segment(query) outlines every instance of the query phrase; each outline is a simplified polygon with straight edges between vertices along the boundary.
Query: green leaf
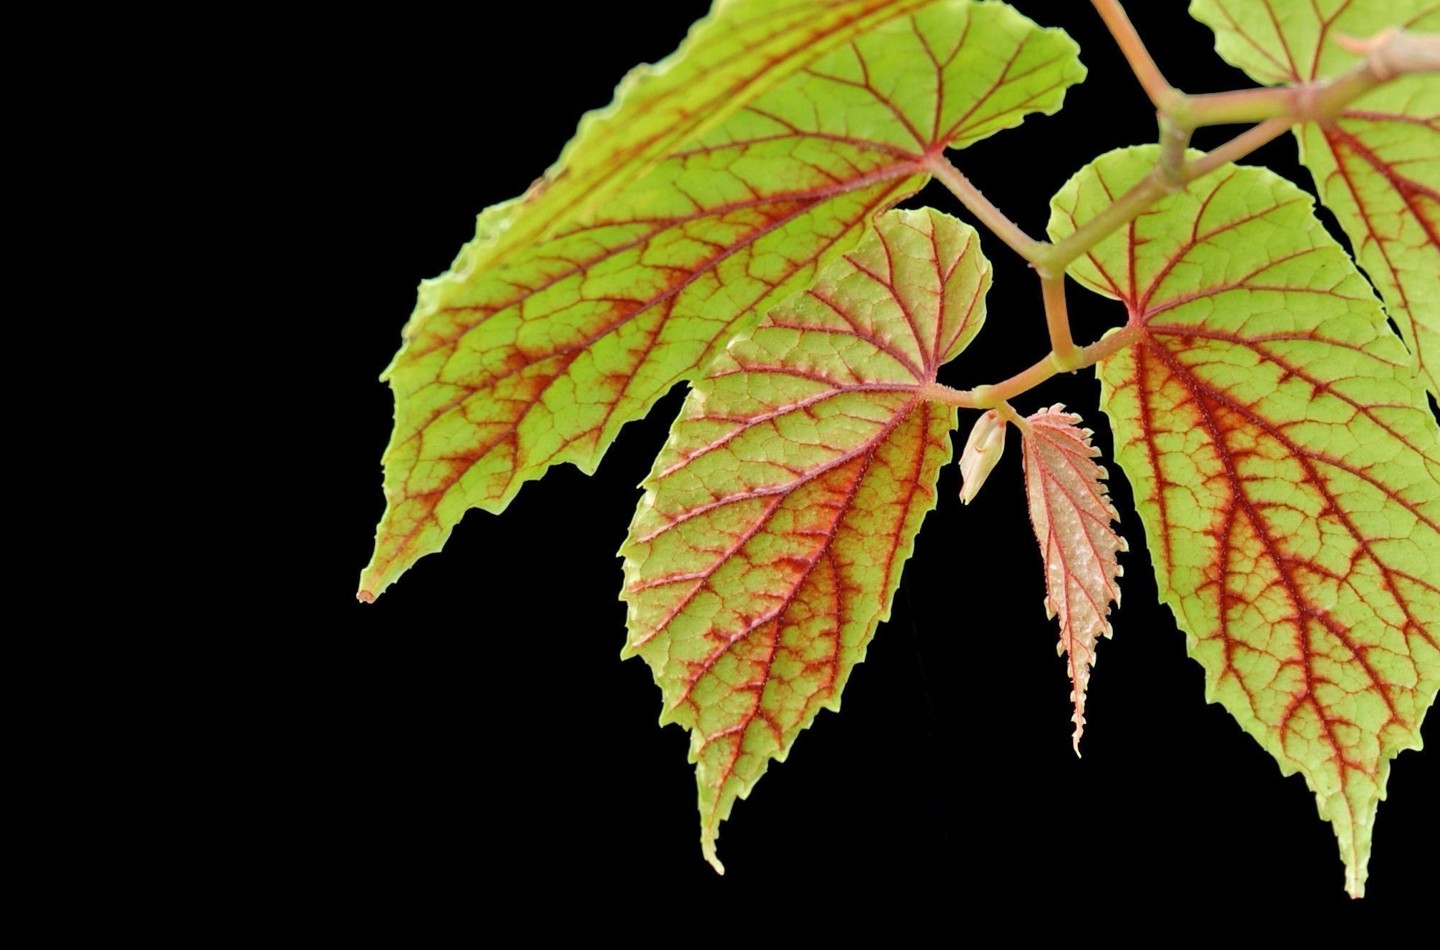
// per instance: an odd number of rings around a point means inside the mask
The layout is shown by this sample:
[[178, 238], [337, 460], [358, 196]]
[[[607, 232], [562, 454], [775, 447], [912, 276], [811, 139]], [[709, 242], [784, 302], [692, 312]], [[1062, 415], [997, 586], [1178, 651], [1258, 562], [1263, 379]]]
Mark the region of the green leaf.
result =
[[[1311, 197], [1266, 169], [1226, 166], [1166, 199], [1071, 265], [1070, 274], [1095, 291], [1121, 300], [1142, 332], [1138, 343], [1101, 362], [1102, 404], [1114, 426], [1118, 460], [1133, 485], [1163, 600], [1173, 608], [1193, 656], [1206, 668], [1207, 699], [1222, 703], [1288, 773], [1301, 772], [1338, 837], [1350, 894], [1362, 895], [1374, 819], [1394, 755], [1421, 745], [1419, 726], [1440, 684], [1440, 434], [1400, 341], [1390, 331], [1367, 283], [1314, 216]], [[1159, 156], [1149, 147], [1109, 152], [1078, 173], [1052, 200], [1051, 235], [1061, 238], [1147, 174]]]
[[1060, 631], [1057, 653], [1066, 658], [1074, 708], [1072, 741], [1077, 757], [1083, 729], [1086, 694], [1099, 638], [1113, 633], [1107, 618], [1111, 603], [1120, 601], [1118, 554], [1129, 547], [1112, 525], [1118, 518], [1105, 485], [1107, 471], [1093, 460], [1101, 454], [1090, 442], [1092, 431], [1079, 428], [1081, 417], [1058, 404], [1028, 417], [1023, 439], [1023, 458], [1031, 521], [1045, 564], [1048, 614], [1059, 619]]
[[503, 510], [523, 482], [564, 461], [591, 472], [624, 423], [642, 416], [678, 380], [692, 378], [740, 329], [811, 281], [818, 268], [855, 243], [875, 215], [922, 187], [926, 158], [1060, 108], [1066, 86], [1084, 77], [1074, 44], [1060, 31], [1041, 29], [1005, 5], [952, 0], [878, 3], [774, 3], [722, 2], [672, 59], [627, 78], [610, 109], [587, 118], [559, 164], [523, 197], [486, 211], [450, 273], [423, 285], [401, 349], [386, 374], [396, 397], [395, 429], [385, 456], [386, 509], [358, 596], [370, 601], [422, 555], [437, 551], [468, 508]]
[[704, 855], [719, 872], [715, 838], [736, 799], [747, 795], [772, 759], [784, 760], [796, 737], [822, 708], [838, 709], [843, 686], [889, 606], [925, 512], [933, 508], [938, 470], [950, 457], [955, 411], [923, 396], [939, 366], [963, 351], [982, 325], [990, 272], [973, 229], [941, 213], [925, 210], [888, 212], [855, 251], [827, 265], [812, 287], [776, 310], [749, 336], [737, 339], [690, 394], [648, 479], [623, 549], [629, 636], [625, 655], [639, 654], [651, 666], [663, 696], [662, 720], [689, 728], [697, 777]]
[[[1357, 100], [1331, 124], [1308, 123], [1296, 129], [1303, 163], [1313, 172], [1322, 201], [1334, 212], [1357, 251], [1360, 263], [1375, 283], [1413, 355], [1415, 367], [1428, 389], [1440, 396], [1440, 85], [1433, 75], [1413, 75], [1392, 81]], [[1260, 82], [1270, 84], [1309, 82], [1341, 75], [1361, 60], [1334, 42], [1337, 35], [1367, 38], [1397, 24], [1416, 31], [1440, 31], [1440, 3], [1435, 0], [1388, 0], [1372, 3], [1294, 0], [1193, 0], [1191, 14], [1214, 29], [1219, 54]]]

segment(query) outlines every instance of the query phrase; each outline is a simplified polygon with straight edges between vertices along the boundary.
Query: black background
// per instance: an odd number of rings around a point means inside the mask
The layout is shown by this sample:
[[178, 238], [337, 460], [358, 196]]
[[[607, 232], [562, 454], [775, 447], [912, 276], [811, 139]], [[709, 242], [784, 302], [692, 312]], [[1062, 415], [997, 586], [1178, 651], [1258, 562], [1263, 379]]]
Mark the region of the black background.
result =
[[[958, 474], [948, 465], [893, 609], [846, 689], [843, 714], [823, 714], [721, 829], [722, 880], [701, 861], [686, 734], [656, 725], [660, 697], [644, 664], [617, 658], [625, 636], [617, 557], [638, 489], [683, 394], [673, 391], [644, 422], [628, 425], [593, 479], [566, 466], [527, 486], [503, 517], [472, 511], [440, 555], [425, 558], [372, 607], [352, 597], [383, 507], [379, 463], [392, 415], [389, 390], [375, 380], [395, 350], [418, 280], [444, 271], [483, 207], [519, 193], [555, 159], [583, 111], [603, 105], [627, 68], [668, 54], [707, 5], [691, 0], [637, 7], [622, 2], [537, 10], [532, 23], [506, 26], [483, 12], [368, 21], [356, 12], [332, 30], [293, 36], [304, 57], [275, 121], [275, 156], [292, 187], [286, 219], [273, 228], [287, 298], [256, 321], [274, 327], [274, 347], [305, 368], [296, 387], [259, 376], [293, 398], [276, 418], [283, 460], [253, 468], [253, 485], [277, 502], [244, 532], [259, 536], [252, 593], [276, 609], [256, 636], [268, 647], [231, 733], [245, 808], [232, 846], [237, 855], [267, 855], [259, 902], [331, 900], [337, 909], [488, 927], [472, 914], [511, 916], [521, 895], [603, 902], [636, 923], [704, 910], [725, 934], [756, 899], [777, 916], [937, 920], [954, 926], [996, 910], [1021, 930], [1048, 920], [1104, 929], [1143, 908], [1183, 910], [1182, 926], [1205, 927], [1250, 904], [1281, 926], [1298, 911], [1361, 921], [1435, 897], [1436, 803], [1440, 787], [1435, 751], [1400, 755], [1378, 820], [1367, 900], [1347, 900], [1335, 840], [1299, 776], [1287, 778], [1221, 707], [1204, 704], [1202, 676], [1168, 610], [1159, 606], [1128, 484], [1113, 465], [1112, 491], [1129, 541], [1123, 603], [1092, 680], [1082, 761], [1070, 751], [1069, 688], [1044, 609], [1040, 559], [1028, 523], [1015, 444], [970, 509], [957, 503]], [[1033, 19], [1069, 30], [1091, 72], [1063, 109], [952, 157], [980, 188], [1033, 235], [1043, 233], [1049, 196], [1086, 161], [1109, 148], [1154, 141], [1154, 113], [1088, 3], [1016, 2]], [[1005, 247], [985, 236], [997, 272], [984, 334], [941, 378], [958, 387], [997, 381], [1047, 351], [1037, 282]], [[1210, 33], [1170, 1], [1132, 4], [1132, 16], [1173, 84], [1194, 93], [1250, 85], [1214, 55]], [[1025, 412], [1059, 401], [1082, 413], [1111, 454], [1093, 373], [1052, 381], [1016, 403]], [[1077, 340], [1088, 341], [1124, 319], [1120, 306], [1071, 288]], [[1288, 136], [1256, 157], [1309, 187]], [[935, 185], [910, 202], [965, 213]], [[1212, 129], [1196, 141], [1211, 147], [1226, 135]]]

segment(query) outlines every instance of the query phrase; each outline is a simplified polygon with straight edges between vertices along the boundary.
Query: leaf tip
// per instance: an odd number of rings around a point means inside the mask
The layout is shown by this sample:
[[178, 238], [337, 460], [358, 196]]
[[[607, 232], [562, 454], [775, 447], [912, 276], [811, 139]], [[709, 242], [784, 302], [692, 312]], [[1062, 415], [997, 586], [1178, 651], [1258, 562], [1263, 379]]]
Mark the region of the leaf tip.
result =
[[705, 836], [702, 840], [702, 850], [705, 860], [715, 871], [718, 875], [723, 876], [725, 872], [724, 866], [718, 858], [715, 847], [715, 841], [713, 837]]
[[360, 603], [371, 604], [376, 600], [376, 594], [366, 589], [362, 588], [356, 592], [356, 598]]
[[1368, 850], [1360, 854], [1352, 854], [1344, 860], [1345, 870], [1345, 888], [1348, 895], [1352, 900], [1362, 899], [1365, 895], [1365, 885], [1368, 874]]

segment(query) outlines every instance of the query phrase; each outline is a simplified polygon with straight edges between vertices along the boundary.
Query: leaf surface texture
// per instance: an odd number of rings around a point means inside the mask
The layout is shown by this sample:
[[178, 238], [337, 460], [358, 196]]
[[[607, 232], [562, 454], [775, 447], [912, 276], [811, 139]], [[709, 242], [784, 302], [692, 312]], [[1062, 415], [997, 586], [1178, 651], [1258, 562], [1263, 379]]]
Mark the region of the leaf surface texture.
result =
[[612, 107], [587, 117], [559, 163], [524, 196], [486, 211], [450, 272], [423, 285], [400, 352], [385, 373], [396, 399], [395, 428], [384, 459], [387, 506], [360, 588], [360, 599], [371, 600], [422, 555], [438, 550], [468, 508], [501, 511], [526, 481], [565, 461], [591, 473], [623, 424], [640, 417], [677, 381], [692, 378], [761, 314], [811, 282], [820, 267], [855, 244], [874, 216], [923, 186], [925, 158], [1016, 125], [1029, 113], [1057, 111], [1067, 87], [1084, 76], [1074, 43], [1061, 31], [1041, 29], [1006, 5], [958, 0], [775, 3], [735, 0], [722, 3], [694, 29], [681, 51], [657, 67], [644, 67], [622, 82]]
[[[1114, 427], [1118, 460], [1134, 487], [1162, 599], [1173, 608], [1194, 657], [1206, 670], [1207, 698], [1221, 703], [1288, 773], [1301, 772], [1337, 835], [1350, 894], [1362, 895], [1375, 815], [1394, 755], [1421, 744], [1419, 725], [1440, 684], [1440, 433], [1405, 353], [1363, 277], [1315, 217], [1310, 196], [1264, 168], [1226, 166], [1165, 199], [1070, 266], [1071, 276], [1098, 292], [1123, 301], [1141, 341], [1101, 362], [1102, 404]], [[1051, 235], [1059, 240], [1143, 177], [1155, 165], [1157, 150], [1150, 146], [1107, 153], [1077, 174], [1052, 200]]]
[[934, 506], [937, 473], [950, 456], [955, 410], [923, 397], [939, 366], [961, 352], [981, 327], [990, 272], [973, 230], [940, 212], [890, 211], [860, 245], [822, 270], [814, 286], [777, 309], [748, 336], [736, 340], [691, 393], [648, 480], [624, 548], [629, 637], [626, 654], [638, 654], [651, 666], [664, 698], [662, 720], [690, 729], [705, 857], [718, 869], [714, 839], [736, 799], [747, 795], [772, 759], [784, 760], [797, 736], [822, 708], [838, 709], [842, 687], [884, 618], [925, 513]]
[[1057, 405], [1027, 417], [1029, 430], [1023, 437], [1023, 457], [1030, 517], [1044, 561], [1047, 593], [1046, 609], [1060, 624], [1059, 652], [1065, 658], [1072, 687], [1074, 733], [1072, 739], [1077, 756], [1083, 731], [1086, 695], [1098, 639], [1112, 632], [1107, 618], [1111, 604], [1120, 600], [1118, 553], [1128, 549], [1112, 523], [1119, 521], [1105, 485], [1106, 470], [1095, 461], [1100, 452], [1090, 444], [1091, 432], [1080, 427], [1080, 417]]
[[[1359, 98], [1331, 124], [1306, 123], [1296, 129], [1302, 160], [1315, 177], [1323, 203], [1333, 211], [1356, 250], [1360, 264], [1375, 283], [1413, 355], [1415, 367], [1430, 391], [1440, 396], [1440, 84], [1433, 73], [1401, 77]], [[1337, 34], [1365, 39], [1395, 25], [1419, 32], [1440, 32], [1440, 3], [1435, 0], [1388, 0], [1371, 3], [1347, 0], [1195, 0], [1191, 12], [1215, 31], [1217, 51], [1262, 84], [1290, 84], [1334, 78], [1361, 61], [1334, 41]]]

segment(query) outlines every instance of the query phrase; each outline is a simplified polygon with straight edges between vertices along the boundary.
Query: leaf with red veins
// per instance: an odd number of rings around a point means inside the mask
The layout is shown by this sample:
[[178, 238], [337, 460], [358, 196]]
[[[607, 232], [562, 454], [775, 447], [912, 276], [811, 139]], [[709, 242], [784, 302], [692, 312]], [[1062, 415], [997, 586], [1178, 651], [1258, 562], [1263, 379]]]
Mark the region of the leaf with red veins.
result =
[[[1091, 289], [1123, 301], [1139, 342], [1101, 361], [1102, 405], [1113, 423], [1119, 463], [1134, 487], [1162, 598], [1174, 609], [1192, 654], [1206, 670], [1207, 698], [1221, 703], [1288, 773], [1301, 772], [1337, 835], [1350, 894], [1362, 895], [1375, 815], [1394, 755], [1421, 746], [1420, 723], [1440, 684], [1440, 432], [1400, 341], [1390, 332], [1370, 286], [1316, 218], [1311, 197], [1266, 169], [1230, 165], [1172, 194], [1072, 264], [1068, 272]], [[1159, 156], [1156, 147], [1109, 152], [1078, 173], [1052, 200], [1051, 236], [1058, 241], [1148, 174]]]
[[648, 479], [623, 549], [629, 637], [625, 655], [640, 655], [651, 666], [663, 696], [662, 722], [678, 722], [691, 731], [691, 760], [696, 763], [704, 855], [721, 872], [714, 850], [718, 827], [774, 759], [783, 761], [796, 737], [823, 708], [838, 709], [843, 686], [889, 606], [924, 515], [934, 506], [937, 474], [949, 457], [956, 410], [923, 397], [939, 366], [961, 352], [981, 327], [991, 272], [972, 229], [941, 213], [926, 209], [888, 212], [856, 249], [825, 267], [813, 286], [776, 309], [749, 336], [737, 339], [692, 390]]
[[1120, 601], [1118, 553], [1129, 549], [1111, 523], [1119, 521], [1104, 482], [1108, 473], [1093, 460], [1101, 453], [1090, 444], [1091, 431], [1079, 428], [1081, 417], [1057, 405], [1030, 416], [1023, 438], [1023, 457], [1030, 514], [1045, 566], [1047, 592], [1046, 609], [1060, 624], [1059, 654], [1066, 657], [1074, 707], [1072, 740], [1077, 757], [1083, 731], [1086, 693], [1099, 637], [1112, 634], [1107, 618], [1111, 603]]
[[[1357, 251], [1359, 261], [1380, 292], [1414, 357], [1414, 366], [1427, 387], [1440, 397], [1440, 83], [1432, 73], [1397, 78], [1355, 101], [1330, 124], [1307, 123], [1296, 128], [1302, 161], [1314, 175], [1323, 202], [1334, 212]], [[1389, 0], [1373, 3], [1291, 0], [1195, 0], [1190, 10], [1215, 31], [1219, 54], [1260, 82], [1279, 85], [1333, 78], [1360, 63], [1360, 57], [1335, 42], [1337, 36], [1368, 38], [1393, 25], [1419, 32], [1440, 32], [1440, 3], [1435, 0]]]
[[625, 80], [611, 109], [586, 119], [556, 168], [522, 198], [486, 211], [450, 273], [423, 285], [400, 352], [385, 374], [396, 396], [395, 427], [384, 461], [387, 508], [359, 588], [361, 600], [373, 599], [421, 556], [438, 550], [468, 509], [503, 510], [524, 482], [565, 461], [591, 473], [625, 422], [639, 418], [679, 380], [692, 378], [762, 313], [809, 284], [819, 269], [855, 243], [875, 216], [925, 184], [924, 162], [1060, 106], [1067, 87], [1084, 76], [1074, 43], [1060, 31], [1042, 29], [1007, 6], [956, 0], [822, 3], [739, 0], [718, 5], [674, 57]]

